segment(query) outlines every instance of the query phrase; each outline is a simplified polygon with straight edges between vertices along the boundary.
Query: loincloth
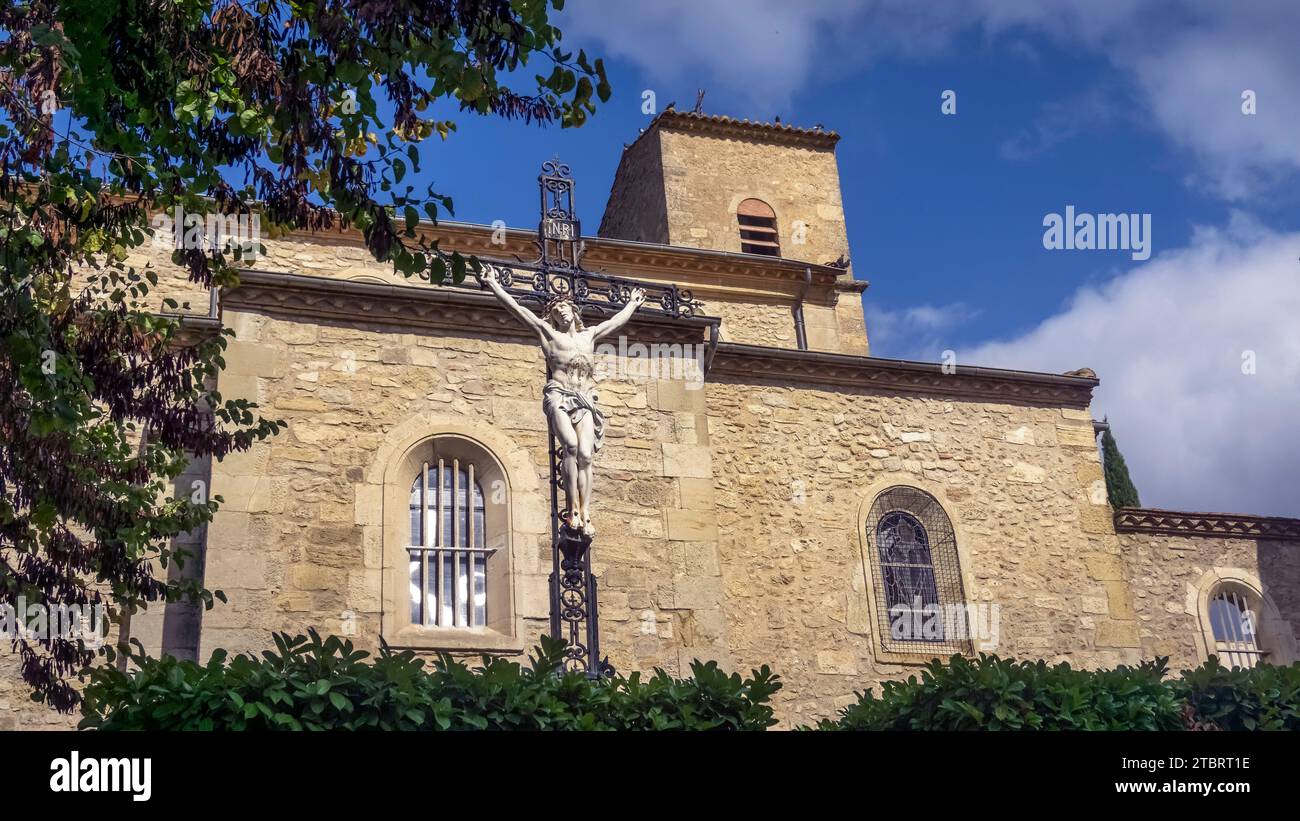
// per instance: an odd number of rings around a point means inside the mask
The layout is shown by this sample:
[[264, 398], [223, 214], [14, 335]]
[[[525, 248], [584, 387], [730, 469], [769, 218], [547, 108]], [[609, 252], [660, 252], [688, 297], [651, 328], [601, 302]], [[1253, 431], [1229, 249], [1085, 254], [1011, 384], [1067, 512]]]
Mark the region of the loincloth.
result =
[[598, 451], [603, 443], [605, 417], [594, 402], [598, 396], [594, 393], [586, 394], [566, 388], [555, 380], [549, 380], [543, 390], [543, 407], [548, 419], [557, 407], [567, 413], [575, 428], [587, 412], [592, 414], [595, 439], [593, 450]]

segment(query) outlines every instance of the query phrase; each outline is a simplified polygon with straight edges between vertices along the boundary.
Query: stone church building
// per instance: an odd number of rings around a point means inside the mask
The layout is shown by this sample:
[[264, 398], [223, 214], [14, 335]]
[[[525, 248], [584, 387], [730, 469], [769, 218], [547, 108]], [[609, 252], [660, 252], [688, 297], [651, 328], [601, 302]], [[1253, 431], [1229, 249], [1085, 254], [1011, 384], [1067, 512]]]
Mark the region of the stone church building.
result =
[[[980, 651], [1095, 668], [1169, 655], [1175, 671], [1217, 654], [1241, 664], [1294, 661], [1300, 617], [1300, 520], [1213, 513], [1110, 508], [1089, 407], [1098, 379], [1089, 369], [1053, 374], [873, 358], [847, 239], [833, 132], [667, 110], [625, 147], [597, 235], [585, 237], [584, 269], [689, 290], [703, 307], [694, 317], [636, 313], [619, 344], [662, 357], [609, 357], [598, 390], [607, 425], [595, 466], [593, 567], [599, 579], [600, 650], [620, 672], [656, 668], [681, 676], [696, 657], [744, 672], [766, 662], [784, 678], [778, 713], [792, 725], [831, 715], [860, 689], [910, 674], [933, 656]], [[547, 372], [534, 335], [470, 278], [462, 288], [407, 282], [370, 258], [355, 232], [340, 231], [265, 239], [266, 255], [207, 311], [207, 293], [188, 293], [196, 328], [235, 330], [218, 387], [224, 397], [247, 397], [288, 428], [246, 453], [190, 468], [223, 502], [213, 524], [192, 539], [205, 585], [230, 599], [205, 613], [177, 604], [136, 616], [130, 631], [152, 651], [205, 659], [213, 650], [258, 651], [274, 631], [343, 633], [362, 645], [522, 657], [548, 628], [552, 563], [550, 457], [541, 395]], [[497, 260], [535, 259], [537, 230], [445, 223], [424, 228], [446, 248]], [[0, 683], [0, 722], [39, 723], [18, 686]], [[920, 616], [957, 607], [969, 616], [961, 622]]]

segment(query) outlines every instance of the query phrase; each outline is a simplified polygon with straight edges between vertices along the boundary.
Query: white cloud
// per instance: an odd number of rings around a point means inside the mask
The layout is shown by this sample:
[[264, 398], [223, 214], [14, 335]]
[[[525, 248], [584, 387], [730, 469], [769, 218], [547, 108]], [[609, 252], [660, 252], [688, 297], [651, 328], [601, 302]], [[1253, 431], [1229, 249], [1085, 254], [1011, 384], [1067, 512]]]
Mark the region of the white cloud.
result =
[[[1263, 190], [1300, 167], [1300, 87], [1300, 50], [1296, 43], [1296, 32], [1300, 30], [1300, 4], [1293, 4], [1274, 19], [1261, 18], [1227, 19], [1212, 30], [1188, 31], [1147, 54], [1124, 55], [1120, 61], [1132, 70], [1150, 105], [1151, 115], [1160, 129], [1199, 160], [1198, 180], [1222, 197], [1238, 201]], [[1242, 114], [1242, 93], [1248, 89], [1256, 94], [1257, 114]]]
[[[828, 27], [839, 26], [858, 14], [867, 0], [813, 0], [796, 4], [781, 0], [755, 0], [751, 2], [701, 2], [697, 0], [600, 0], [581, 0], [568, 4], [559, 24], [569, 45], [585, 42], [599, 43], [606, 55], [624, 58], [640, 66], [655, 85], [660, 108], [669, 104], [672, 93], [688, 80], [700, 80], [706, 89], [716, 84], [749, 100], [756, 109], [739, 115], [765, 120], [780, 112], [769, 108], [786, 104], [808, 80]], [[682, 110], [692, 107], [694, 98], [676, 100]]]
[[[577, 0], [560, 20], [571, 44], [581, 42], [638, 64], [662, 94], [691, 93], [696, 85], [722, 89], [747, 102], [747, 110], [726, 112], [765, 120], [796, 101], [799, 91], [822, 76], [862, 69], [884, 54], [921, 60], [950, 50], [958, 33], [975, 31], [1016, 59], [1022, 59], [1027, 35], [1046, 39], [1063, 49], [1100, 55], [1114, 65], [1127, 83], [1128, 115], [1160, 133], [1197, 162], [1190, 180], [1225, 198], [1240, 201], [1300, 170], [1300, 50], [1295, 44], [1300, 27], [1300, 4], [1292, 0], [986, 0], [829, 0], [704, 3], [693, 0], [660, 0], [654, 3]], [[1040, 142], [1058, 138], [1062, 123], [1078, 122], [1060, 112], [1067, 99], [1047, 103]], [[1248, 88], [1258, 94], [1257, 114], [1241, 114], [1241, 93]], [[676, 100], [686, 109], [694, 98]]]
[[937, 306], [927, 304], [896, 310], [886, 310], [868, 301], [864, 306], [865, 318], [873, 351], [888, 352], [888, 357], [928, 361], [936, 361], [942, 358], [943, 351], [953, 349], [954, 345], [944, 334], [977, 316], [979, 312], [962, 303]]
[[[1052, 48], [1100, 56], [1117, 69], [1107, 84], [1046, 103], [1036, 124], [1008, 126], [1007, 156], [1033, 156], [1087, 128], [1121, 121], [1159, 133], [1193, 162], [1187, 181], [1232, 202], [1256, 197], [1300, 172], [1300, 48], [1300, 3], [1293, 0], [916, 0], [760, 0], [720, 3], [668, 0], [653, 3], [572, 1], [561, 24], [569, 40], [638, 64], [662, 95], [718, 87], [747, 103], [749, 109], [725, 113], [765, 119], [796, 100], [800, 90], [828, 74], [861, 70], [883, 55], [922, 60], [949, 53], [958, 35], [974, 31], [1016, 61]], [[1102, 377], [1093, 411], [1109, 415], [1145, 504], [1177, 508], [1300, 515], [1300, 424], [1300, 234], [1277, 234], [1238, 216], [1224, 229], [1202, 229], [1186, 248], [1167, 252], [1105, 286], [1078, 291], [1068, 308], [1018, 339], [958, 351], [959, 362], [1059, 372], [1089, 365]], [[883, 311], [867, 306], [873, 349], [932, 360], [946, 347], [945, 335], [971, 313], [962, 305]], [[1257, 114], [1243, 115], [1240, 95], [1248, 88], [1257, 94]], [[1253, 350], [1258, 372], [1242, 374], [1242, 356]]]
[[[1102, 287], [1088, 287], [1077, 292], [1068, 308], [1019, 338], [959, 352], [960, 362], [1058, 372], [1086, 366], [1096, 370], [1102, 381], [1093, 401], [1094, 416], [1108, 415], [1145, 505], [1191, 510], [1300, 515], [1300, 424], [1300, 261], [1300, 233], [1276, 234], [1238, 215], [1227, 229], [1201, 229], [1187, 248], [1166, 253]], [[1257, 373], [1243, 374], [1243, 355], [1253, 351]]]
[[[1290, 0], [1167, 0], [1153, 3], [1146, 0], [977, 0], [982, 26], [992, 34], [1025, 29], [1041, 32], [1065, 48], [1081, 47], [1107, 58], [1133, 85], [1135, 100], [1130, 112], [1196, 158], [1199, 168], [1191, 178], [1225, 199], [1242, 201], [1300, 169], [1300, 88], [1300, 48], [1296, 48], [1296, 33], [1300, 28], [1300, 4]], [[1254, 90], [1258, 103], [1255, 115], [1242, 114], [1242, 93]]]

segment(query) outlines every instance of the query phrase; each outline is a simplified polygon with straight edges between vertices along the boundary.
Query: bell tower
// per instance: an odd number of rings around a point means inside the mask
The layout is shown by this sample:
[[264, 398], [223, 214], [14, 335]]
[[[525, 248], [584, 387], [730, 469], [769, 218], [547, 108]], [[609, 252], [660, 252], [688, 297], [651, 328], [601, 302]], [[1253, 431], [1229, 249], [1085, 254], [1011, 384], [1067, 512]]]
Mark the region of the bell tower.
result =
[[819, 127], [803, 128], [667, 109], [623, 152], [599, 231], [599, 236], [669, 245], [780, 257], [825, 265], [848, 260], [849, 252], [835, 150], [840, 135]]

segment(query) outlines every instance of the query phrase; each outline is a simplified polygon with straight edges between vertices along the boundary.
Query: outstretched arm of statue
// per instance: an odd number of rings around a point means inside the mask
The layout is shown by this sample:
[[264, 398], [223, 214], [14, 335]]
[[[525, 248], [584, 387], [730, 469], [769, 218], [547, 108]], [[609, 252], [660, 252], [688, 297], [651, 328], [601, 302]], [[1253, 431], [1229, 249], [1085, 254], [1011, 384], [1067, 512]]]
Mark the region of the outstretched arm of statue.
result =
[[547, 342], [549, 327], [530, 310], [522, 306], [507, 292], [499, 282], [497, 270], [491, 266], [485, 266], [481, 276], [482, 280], [509, 312], [516, 316], [526, 325], [534, 330], [543, 342]]
[[645, 302], [646, 297], [643, 288], [632, 288], [627, 304], [620, 311], [610, 318], [596, 326], [593, 330], [593, 339], [598, 340], [608, 335], [616, 332], [626, 325], [635, 311]]

